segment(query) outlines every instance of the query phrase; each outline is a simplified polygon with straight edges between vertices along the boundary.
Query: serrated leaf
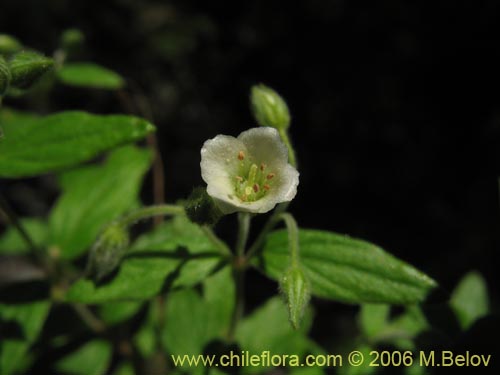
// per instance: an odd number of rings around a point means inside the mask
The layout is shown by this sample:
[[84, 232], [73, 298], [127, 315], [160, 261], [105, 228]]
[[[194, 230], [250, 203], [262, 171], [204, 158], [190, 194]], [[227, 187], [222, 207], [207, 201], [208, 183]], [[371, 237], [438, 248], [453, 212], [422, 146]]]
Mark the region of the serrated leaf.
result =
[[230, 322], [234, 304], [234, 284], [231, 277], [230, 267], [226, 267], [204, 281], [202, 296], [193, 289], [185, 289], [173, 292], [167, 296], [165, 315], [165, 329], [162, 335], [164, 345], [172, 355], [197, 355], [202, 353], [205, 345], [212, 340], [225, 338]]
[[21, 51], [13, 55], [13, 56], [9, 61], [9, 68], [12, 76], [11, 83], [12, 86], [19, 89], [26, 89], [30, 87], [48, 71], [54, 66], [54, 60], [46, 57], [37, 52], [31, 51]]
[[57, 75], [60, 81], [68, 85], [80, 87], [94, 88], [114, 90], [118, 89], [124, 86], [125, 82], [123, 78], [120, 75], [113, 71], [93, 63], [66, 63], [62, 68], [57, 71]]
[[108, 342], [101, 340], [95, 340], [87, 343], [74, 352], [65, 357], [56, 364], [57, 369], [69, 374], [78, 375], [102, 375], [107, 373], [106, 371], [110, 365], [112, 351], [111, 346]]
[[117, 274], [109, 283], [97, 286], [90, 280], [81, 279], [72, 286], [67, 295], [68, 300], [86, 303], [101, 303], [116, 300], [143, 300], [148, 299], [159, 293], [166, 286], [172, 287], [191, 286], [196, 284], [205, 278], [221, 260], [219, 253], [197, 225], [191, 223], [184, 217], [179, 217], [167, 222], [150, 232], [139, 237], [133, 245], [123, 261]]
[[[410, 304], [423, 301], [430, 290], [437, 286], [433, 280], [413, 267], [389, 254], [380, 248], [370, 243], [331, 232], [301, 229], [299, 235], [301, 263], [307, 276], [311, 283], [312, 293], [317, 296], [349, 303], [371, 303]], [[288, 245], [287, 232], [283, 229], [270, 234], [264, 249], [260, 266], [271, 278], [278, 279], [288, 265]]]
[[0, 331], [2, 340], [0, 342], [0, 374], [4, 375], [8, 375], [12, 373], [17, 369], [23, 366], [24, 359], [29, 348], [36, 340], [42, 328], [48, 314], [50, 306], [49, 301], [42, 301], [26, 304], [12, 305], [0, 304]]
[[128, 146], [111, 153], [104, 165], [87, 166], [61, 174], [60, 181], [63, 192], [52, 211], [49, 220], [50, 225], [49, 240], [50, 246], [59, 248], [62, 258], [71, 259], [79, 256], [91, 246], [104, 226], [135, 206], [138, 200], [138, 196], [143, 176], [149, 168], [151, 161], [151, 153], [147, 150]]
[[488, 289], [484, 279], [480, 273], [473, 271], [465, 275], [461, 280], [453, 292], [450, 301], [450, 303], [456, 314], [462, 328], [465, 329], [469, 328], [476, 320], [488, 314], [489, 310], [489, 304]]
[[33, 176], [56, 171], [70, 167], [93, 158], [101, 153], [126, 143], [135, 141], [145, 137], [149, 133], [154, 132], [154, 126], [142, 119], [133, 116], [117, 115], [96, 115], [77, 111], [63, 112], [43, 117], [25, 115], [17, 116], [15, 112], [10, 112], [4, 115], [2, 110], [0, 118], [0, 126], [3, 130], [4, 135], [0, 140], [0, 177], [12, 178]]
[[[27, 253], [29, 249], [26, 243], [20, 235], [18, 230], [11, 226], [5, 232], [0, 238], [0, 254], [18, 254]], [[47, 238], [47, 223], [39, 219], [31, 218], [24, 219], [21, 219], [20, 222], [24, 229], [33, 241], [36, 246], [42, 247], [46, 244]]]

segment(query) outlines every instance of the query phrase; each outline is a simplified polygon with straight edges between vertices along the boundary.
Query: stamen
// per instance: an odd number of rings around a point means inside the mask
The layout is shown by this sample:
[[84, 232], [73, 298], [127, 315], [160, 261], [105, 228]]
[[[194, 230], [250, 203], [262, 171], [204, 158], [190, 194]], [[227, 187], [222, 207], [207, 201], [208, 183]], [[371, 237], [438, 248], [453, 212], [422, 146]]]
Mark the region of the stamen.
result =
[[241, 161], [244, 160], [245, 156], [244, 152], [243, 151], [239, 151], [238, 155], [238, 159]]
[[253, 191], [256, 193], [258, 193], [260, 189], [258, 184], [254, 184], [253, 187]]
[[250, 170], [248, 176], [248, 184], [252, 186], [255, 182], [257, 172], [258, 168], [256, 164], [252, 164], [250, 168]]
[[274, 173], [270, 173], [266, 176], [267, 180], [272, 180], [270, 179], [274, 178], [275, 174]]
[[270, 188], [271, 187], [267, 184], [264, 184], [263, 186], [264, 190], [268, 191]]
[[262, 171], [264, 171], [266, 167], [266, 164], [262, 163], [261, 162], [260, 169]]
[[243, 180], [244, 179], [240, 176], [235, 176], [235, 179], [239, 182], [241, 183]]

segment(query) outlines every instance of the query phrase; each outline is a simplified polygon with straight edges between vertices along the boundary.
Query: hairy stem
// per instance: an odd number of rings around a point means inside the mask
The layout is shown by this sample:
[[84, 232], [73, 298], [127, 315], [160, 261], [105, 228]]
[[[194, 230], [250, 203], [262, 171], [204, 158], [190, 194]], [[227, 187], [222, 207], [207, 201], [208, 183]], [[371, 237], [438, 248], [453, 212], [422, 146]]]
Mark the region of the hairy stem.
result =
[[298, 266], [299, 262], [299, 246], [298, 227], [296, 221], [293, 216], [289, 213], [281, 213], [278, 217], [278, 219], [283, 220], [287, 228], [288, 234], [289, 247], [291, 260], [291, 266]]
[[209, 226], [203, 225], [201, 228], [207, 238], [219, 251], [223, 256], [231, 256], [231, 252], [227, 244], [218, 237]]
[[127, 226], [131, 225], [140, 220], [156, 216], [160, 216], [171, 215], [171, 216], [178, 215], [184, 215], [185, 213], [183, 206], [163, 204], [165, 205], [156, 205], [144, 207], [138, 209], [130, 213], [121, 219], [119, 219], [121, 224]]

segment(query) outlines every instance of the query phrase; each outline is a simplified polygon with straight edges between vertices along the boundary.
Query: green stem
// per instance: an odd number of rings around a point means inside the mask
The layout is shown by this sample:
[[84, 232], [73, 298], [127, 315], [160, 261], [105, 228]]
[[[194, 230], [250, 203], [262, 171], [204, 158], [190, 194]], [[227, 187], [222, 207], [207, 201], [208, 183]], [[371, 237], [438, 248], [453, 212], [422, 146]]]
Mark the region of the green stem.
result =
[[283, 220], [287, 228], [288, 232], [289, 250], [290, 250], [291, 266], [293, 267], [299, 265], [299, 245], [298, 228], [297, 223], [293, 216], [289, 213], [282, 213], [277, 217], [282, 220]]
[[103, 322], [93, 314], [91, 310], [86, 306], [82, 304], [71, 304], [71, 305], [75, 311], [86, 324], [90, 328], [96, 333], [100, 333], [106, 330], [106, 326], [104, 322]]
[[287, 132], [285, 129], [279, 128], [279, 133], [281, 138], [285, 144], [288, 150], [288, 154], [289, 162], [292, 166], [296, 168], [297, 166], [297, 162], [294, 150]]
[[228, 340], [233, 341], [237, 326], [243, 315], [244, 307], [244, 274], [246, 266], [245, 258], [244, 254], [250, 228], [251, 215], [248, 213], [239, 212], [238, 215], [238, 219], [239, 227], [234, 259], [233, 260], [233, 277], [236, 289], [235, 292], [235, 304], [228, 334]]
[[208, 240], [220, 251], [222, 255], [226, 256], [230, 256], [232, 255], [230, 250], [226, 243], [219, 238], [213, 231], [209, 226], [203, 225], [201, 228]]
[[22, 239], [26, 244], [32, 256], [38, 261], [45, 265], [43, 256], [40, 251], [24, 228], [20, 221], [18, 220], [17, 216], [10, 207], [7, 201], [0, 195], [0, 215], [4, 218], [6, 222], [12, 225], [17, 231]]
[[236, 256], [241, 257], [244, 255], [246, 245], [250, 228], [250, 223], [251, 217], [250, 213], [240, 212], [238, 215], [239, 228], [236, 246]]
[[120, 224], [125, 226], [129, 226], [140, 220], [156, 216], [162, 215], [184, 215], [185, 213], [184, 208], [181, 206], [163, 204], [165, 205], [156, 205], [140, 208], [130, 213], [121, 219], [119, 219]]
[[271, 216], [265, 224], [261, 231], [254, 242], [250, 247], [246, 255], [246, 259], [251, 259], [261, 248], [268, 234], [280, 220], [279, 216], [284, 212], [285, 212], [290, 202], [286, 202], [278, 205]]

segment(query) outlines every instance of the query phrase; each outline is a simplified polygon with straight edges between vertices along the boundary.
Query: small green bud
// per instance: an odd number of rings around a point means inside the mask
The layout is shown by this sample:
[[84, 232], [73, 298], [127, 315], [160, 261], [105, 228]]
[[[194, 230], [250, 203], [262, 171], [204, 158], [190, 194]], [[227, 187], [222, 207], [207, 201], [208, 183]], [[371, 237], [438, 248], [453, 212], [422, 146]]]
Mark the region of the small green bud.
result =
[[286, 130], [290, 125], [290, 115], [288, 107], [283, 98], [274, 90], [262, 84], [252, 86], [250, 98], [251, 109], [256, 120], [259, 125], [277, 128], [279, 130]]
[[215, 225], [223, 215], [222, 213], [213, 200], [207, 193], [205, 188], [199, 187], [193, 190], [185, 205], [185, 210], [188, 217], [192, 222], [202, 225]]
[[83, 32], [78, 29], [72, 29], [74, 28], [65, 30], [61, 36], [61, 45], [64, 50], [69, 51], [73, 50], [81, 46], [85, 39]]
[[7, 91], [9, 87], [11, 79], [11, 75], [10, 70], [7, 63], [4, 58], [0, 54], [0, 97], [2, 97]]
[[90, 253], [87, 265], [87, 275], [98, 281], [116, 269], [120, 263], [130, 242], [127, 228], [118, 222], [113, 222], [104, 229], [92, 247]]
[[0, 34], [0, 54], [2, 54], [9, 55], [18, 51], [22, 49], [22, 44], [15, 38], [9, 35], [5, 34]]
[[9, 63], [10, 72], [12, 76], [11, 85], [20, 89], [27, 89], [32, 85], [44, 74], [50, 69], [51, 69], [54, 63], [53, 59], [44, 56], [38, 53], [25, 51], [17, 53], [13, 56]]
[[293, 266], [286, 270], [281, 280], [280, 287], [281, 291], [285, 297], [285, 301], [287, 305], [289, 314], [289, 319], [294, 329], [298, 329], [304, 313], [310, 298], [310, 287], [309, 282], [301, 268], [297, 266]]

